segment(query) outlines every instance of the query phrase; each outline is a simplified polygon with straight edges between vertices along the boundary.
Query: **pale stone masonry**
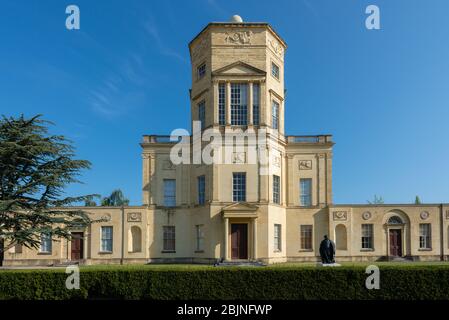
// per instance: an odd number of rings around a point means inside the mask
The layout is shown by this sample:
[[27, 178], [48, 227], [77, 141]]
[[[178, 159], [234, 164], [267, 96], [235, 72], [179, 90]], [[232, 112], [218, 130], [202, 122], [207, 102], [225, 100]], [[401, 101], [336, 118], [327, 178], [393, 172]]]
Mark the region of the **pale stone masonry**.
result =
[[401, 205], [334, 205], [332, 201], [332, 150], [334, 143], [330, 135], [306, 136], [286, 136], [284, 132], [284, 114], [286, 110], [284, 79], [284, 61], [287, 45], [268, 23], [241, 23], [237, 17], [230, 22], [208, 24], [189, 44], [192, 71], [192, 87], [190, 93], [191, 121], [202, 121], [204, 129], [211, 129], [220, 134], [230, 133], [237, 127], [259, 131], [266, 130], [266, 142], [263, 146], [267, 153], [269, 174], [262, 174], [258, 163], [249, 163], [247, 152], [232, 152], [230, 164], [184, 164], [174, 165], [170, 159], [170, 151], [175, 144], [167, 136], [145, 135], [141, 144], [143, 169], [142, 206], [120, 208], [104, 207], [82, 207], [95, 218], [103, 217], [106, 221], [93, 224], [85, 230], [75, 230], [77, 237], [71, 241], [54, 239], [37, 250], [15, 247], [5, 253], [5, 265], [29, 265], [78, 262], [87, 264], [164, 262], [213, 263], [219, 260], [240, 260], [273, 263], [291, 261], [317, 261], [319, 244], [325, 233], [337, 243], [337, 261], [363, 261], [402, 257], [415, 260], [447, 260], [449, 253], [449, 204]]

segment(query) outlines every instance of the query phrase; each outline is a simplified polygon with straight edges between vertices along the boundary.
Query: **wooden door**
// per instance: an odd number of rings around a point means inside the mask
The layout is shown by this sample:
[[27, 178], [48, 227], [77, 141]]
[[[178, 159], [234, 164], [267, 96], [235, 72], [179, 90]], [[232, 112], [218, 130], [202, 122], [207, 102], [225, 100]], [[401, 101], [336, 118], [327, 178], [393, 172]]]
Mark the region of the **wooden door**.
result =
[[248, 259], [247, 249], [248, 245], [248, 238], [247, 240], [248, 232], [248, 228], [247, 224], [231, 224], [231, 259]]
[[83, 259], [83, 232], [73, 232], [72, 234], [71, 247], [71, 260], [79, 260]]
[[391, 256], [398, 256], [398, 257], [402, 256], [402, 233], [400, 229], [390, 229], [389, 233], [390, 253]]

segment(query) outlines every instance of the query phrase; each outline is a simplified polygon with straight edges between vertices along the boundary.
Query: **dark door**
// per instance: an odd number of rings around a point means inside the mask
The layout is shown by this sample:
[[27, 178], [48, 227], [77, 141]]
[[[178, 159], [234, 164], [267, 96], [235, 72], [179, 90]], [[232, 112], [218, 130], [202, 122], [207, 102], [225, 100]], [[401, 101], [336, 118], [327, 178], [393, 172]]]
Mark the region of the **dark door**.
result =
[[402, 256], [402, 243], [401, 230], [399, 229], [390, 229], [389, 233], [390, 251], [390, 255], [393, 256]]
[[248, 259], [247, 252], [247, 244], [248, 246], [247, 237], [248, 231], [247, 224], [231, 224], [231, 259]]
[[71, 260], [79, 260], [83, 259], [83, 232], [73, 232], [72, 234], [71, 247]]

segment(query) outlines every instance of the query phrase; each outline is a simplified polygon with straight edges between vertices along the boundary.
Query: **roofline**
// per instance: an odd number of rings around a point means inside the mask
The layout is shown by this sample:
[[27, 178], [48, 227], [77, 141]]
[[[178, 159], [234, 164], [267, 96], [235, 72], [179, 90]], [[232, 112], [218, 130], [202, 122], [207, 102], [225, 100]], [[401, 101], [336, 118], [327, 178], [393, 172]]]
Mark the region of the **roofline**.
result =
[[193, 42], [203, 33], [211, 26], [219, 26], [217, 25], [224, 26], [267, 26], [268, 28], [275, 36], [284, 46], [286, 48], [287, 48], [287, 44], [286, 43], [283, 39], [274, 29], [269, 23], [263, 22], [243, 22], [239, 23], [227, 22], [210, 22], [189, 42], [188, 47], [190, 48]]
[[417, 204], [409, 204], [411, 203], [403, 204], [399, 204], [395, 203], [397, 204], [335, 204], [329, 205], [329, 208], [346, 207], [421, 207], [442, 206], [449, 206], [449, 203], [437, 203]]

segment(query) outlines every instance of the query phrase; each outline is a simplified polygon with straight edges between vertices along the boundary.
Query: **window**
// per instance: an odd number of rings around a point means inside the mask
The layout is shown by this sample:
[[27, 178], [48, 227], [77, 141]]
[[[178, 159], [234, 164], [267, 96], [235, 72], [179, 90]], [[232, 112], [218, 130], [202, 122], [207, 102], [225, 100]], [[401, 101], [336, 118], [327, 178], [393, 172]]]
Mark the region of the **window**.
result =
[[301, 225], [300, 228], [300, 238], [301, 242], [300, 242], [302, 251], [303, 250], [312, 250], [312, 231], [313, 226], [311, 225]]
[[272, 101], [272, 128], [275, 129], [279, 129], [279, 103], [275, 102], [277, 101]]
[[271, 72], [272, 76], [276, 78], [277, 79], [279, 79], [280, 71], [278, 64], [277, 66], [273, 61], [272, 63]]
[[419, 245], [420, 249], [431, 249], [431, 224], [420, 224], [419, 227], [420, 232], [419, 241]]
[[14, 253], [19, 254], [21, 254], [23, 251], [23, 246], [20, 244], [16, 244], [14, 247]]
[[204, 240], [203, 225], [196, 225], [196, 251], [203, 251], [204, 249]]
[[101, 251], [104, 252], [112, 252], [113, 248], [113, 227], [111, 226], [102, 226], [101, 229]]
[[308, 178], [306, 179], [300, 179], [300, 206], [311, 206], [312, 190], [312, 179]]
[[41, 236], [40, 252], [45, 253], [51, 253], [52, 251], [52, 238], [50, 233], [42, 233]]
[[280, 177], [276, 175], [273, 175], [273, 202], [277, 204], [280, 204]]
[[219, 98], [218, 106], [219, 110], [219, 125], [225, 125], [226, 123], [226, 113], [225, 109], [226, 99], [226, 86], [224, 83], [220, 83], [219, 86], [219, 94], [218, 92]]
[[175, 226], [164, 226], [163, 229], [163, 250], [166, 251], [175, 251]]
[[201, 205], [205, 204], [205, 177], [204, 175], [198, 177], [198, 203]]
[[172, 179], [164, 179], [164, 206], [171, 207], [176, 206], [176, 180]]
[[362, 224], [362, 235], [361, 239], [362, 249], [373, 249], [373, 224]]
[[237, 83], [231, 83], [231, 125], [247, 125], [247, 84]]
[[282, 251], [281, 240], [281, 225], [279, 224], [275, 224], [274, 227], [274, 251], [278, 251], [278, 252]]
[[206, 64], [204, 63], [197, 68], [197, 73], [198, 79], [200, 79], [204, 77], [206, 72]]
[[246, 173], [233, 173], [233, 201], [235, 202], [246, 201]]
[[203, 101], [198, 104], [198, 120], [200, 121], [201, 125], [201, 130], [205, 128], [205, 101]]
[[253, 125], [259, 125], [260, 123], [260, 88], [259, 84], [254, 83], [253, 86]]

